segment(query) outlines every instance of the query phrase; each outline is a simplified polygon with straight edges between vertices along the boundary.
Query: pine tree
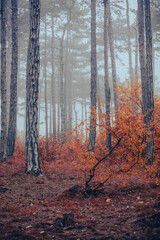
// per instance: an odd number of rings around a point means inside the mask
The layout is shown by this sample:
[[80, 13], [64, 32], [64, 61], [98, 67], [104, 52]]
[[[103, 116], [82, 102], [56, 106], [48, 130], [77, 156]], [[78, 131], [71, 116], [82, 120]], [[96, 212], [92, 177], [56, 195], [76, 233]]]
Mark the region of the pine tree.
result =
[[8, 138], [8, 154], [9, 156], [13, 155], [14, 151], [16, 135], [17, 117], [17, 84], [18, 64], [18, 24], [17, 19], [18, 15], [17, 0], [12, 0], [12, 54], [11, 73], [10, 93], [10, 110], [9, 119]]
[[41, 174], [41, 171], [39, 163], [38, 139], [38, 96], [39, 74], [40, 66], [39, 43], [40, 21], [40, 0], [30, 0], [30, 31], [28, 51], [27, 63], [27, 67], [26, 94], [26, 148], [26, 172], [28, 173], [33, 172], [37, 174]]
[[0, 161], [6, 161], [7, 159], [7, 92], [6, 73], [6, 6], [6, 0], [1, 0], [1, 144]]

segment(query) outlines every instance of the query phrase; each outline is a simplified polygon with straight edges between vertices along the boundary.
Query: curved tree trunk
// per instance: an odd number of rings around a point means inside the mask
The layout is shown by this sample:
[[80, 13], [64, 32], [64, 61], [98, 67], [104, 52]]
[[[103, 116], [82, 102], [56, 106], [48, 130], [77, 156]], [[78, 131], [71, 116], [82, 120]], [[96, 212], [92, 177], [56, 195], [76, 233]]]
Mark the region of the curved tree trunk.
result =
[[9, 119], [8, 138], [8, 156], [9, 156], [13, 155], [14, 151], [16, 135], [17, 115], [17, 83], [18, 63], [18, 24], [17, 17], [18, 13], [17, 4], [17, 0], [12, 0], [12, 54], [11, 73], [10, 93], [10, 110]]

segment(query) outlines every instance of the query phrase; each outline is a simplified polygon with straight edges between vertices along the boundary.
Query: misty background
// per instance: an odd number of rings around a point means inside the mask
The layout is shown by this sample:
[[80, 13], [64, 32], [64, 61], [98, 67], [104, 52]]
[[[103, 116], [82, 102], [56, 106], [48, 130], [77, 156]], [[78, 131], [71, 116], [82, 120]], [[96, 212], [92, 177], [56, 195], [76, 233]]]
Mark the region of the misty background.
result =
[[[63, 37], [63, 59], [64, 81], [66, 116], [69, 125], [71, 121], [71, 126], [75, 127], [77, 123], [89, 117], [90, 93], [90, 24], [91, 17], [90, 10], [90, 1], [78, 0], [71, 6], [71, 0], [61, 0], [57, 1], [53, 0], [41, 0], [40, 46], [40, 56], [41, 60], [40, 65], [39, 94], [39, 129], [40, 135], [46, 135], [46, 126], [45, 122], [47, 118], [49, 134], [53, 132], [52, 86], [53, 74], [53, 63], [54, 65], [54, 70], [56, 118], [57, 122], [56, 128], [58, 128], [59, 115], [60, 91], [60, 59], [61, 41]], [[26, 91], [26, 71], [27, 53], [29, 33], [29, 0], [19, 1], [18, 6], [19, 63], [18, 74], [18, 108], [17, 125], [18, 135], [24, 136], [25, 130], [25, 113]], [[113, 25], [114, 46], [116, 62], [117, 82], [122, 82], [129, 78], [129, 62], [127, 33], [126, 0], [121, 1], [111, 1], [111, 10]], [[101, 1], [97, 1], [97, 50], [98, 96], [103, 104], [105, 102], [104, 87], [104, 71], [103, 16], [104, 6]], [[155, 5], [151, 3], [153, 45], [153, 59], [154, 85], [155, 93], [160, 96], [160, 30], [159, 26], [160, 20], [160, 13], [159, 8]], [[137, 1], [129, 0], [129, 13], [130, 23], [131, 43], [132, 61], [133, 73], [135, 74], [136, 51], [137, 23]], [[11, 65], [11, 10], [10, 1], [8, 0], [7, 39], [7, 67]], [[10, 67], [7, 71], [8, 97], [9, 96], [10, 74], [11, 76]], [[110, 85], [112, 89], [111, 64], [109, 59]], [[140, 79], [139, 59], [138, 55], [138, 75]]]

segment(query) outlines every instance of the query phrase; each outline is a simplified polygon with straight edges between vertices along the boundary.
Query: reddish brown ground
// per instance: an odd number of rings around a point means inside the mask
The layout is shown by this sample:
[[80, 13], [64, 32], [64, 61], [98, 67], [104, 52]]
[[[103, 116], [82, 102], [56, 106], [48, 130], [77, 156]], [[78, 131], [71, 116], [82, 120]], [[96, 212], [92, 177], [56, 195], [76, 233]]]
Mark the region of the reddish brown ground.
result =
[[[44, 176], [27, 175], [24, 171], [24, 162], [22, 165], [22, 160], [9, 159], [8, 163], [1, 163], [0, 172], [0, 239], [5, 240], [5, 239], [14, 240], [18, 239], [23, 240], [40, 240], [65, 239], [69, 240], [78, 239], [137, 239], [159, 239], [160, 233], [160, 202], [159, 187], [154, 184], [147, 184], [131, 183], [126, 187], [121, 187], [114, 183], [110, 182], [106, 184], [103, 192], [97, 196], [91, 196], [87, 198], [83, 196], [78, 196], [74, 197], [65, 191], [77, 183], [78, 173], [69, 164], [56, 161], [50, 163], [46, 163], [42, 167], [44, 172]], [[64, 213], [70, 213], [74, 213], [74, 224], [67, 226], [57, 226], [56, 219], [63, 216]]]

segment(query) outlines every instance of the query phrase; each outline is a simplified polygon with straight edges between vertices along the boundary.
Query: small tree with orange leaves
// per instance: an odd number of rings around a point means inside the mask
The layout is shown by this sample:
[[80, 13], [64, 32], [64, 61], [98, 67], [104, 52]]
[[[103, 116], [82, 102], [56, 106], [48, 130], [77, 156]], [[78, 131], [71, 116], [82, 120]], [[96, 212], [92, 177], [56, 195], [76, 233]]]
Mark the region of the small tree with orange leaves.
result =
[[[82, 170], [83, 174], [83, 183], [86, 191], [95, 191], [101, 187], [110, 179], [116, 179], [122, 183], [123, 183], [132, 178], [133, 176], [144, 181], [149, 180], [158, 181], [157, 171], [160, 159], [159, 153], [160, 149], [160, 142], [159, 138], [160, 134], [160, 129], [159, 125], [160, 119], [160, 99], [155, 96], [154, 126], [155, 132], [155, 160], [152, 166], [146, 165], [146, 146], [148, 139], [146, 141], [146, 135], [149, 134], [149, 129], [146, 128], [142, 111], [141, 86], [138, 82], [130, 89], [128, 80], [126, 82], [117, 87], [119, 98], [119, 111], [117, 112], [118, 118], [115, 124], [113, 119], [111, 129], [106, 129], [105, 119], [107, 114], [101, 112], [100, 115], [101, 120], [100, 123], [100, 127], [97, 133], [95, 148], [95, 152], [88, 152], [86, 147], [81, 147], [85, 145], [81, 139], [79, 142], [72, 143], [72, 149], [77, 143], [77, 147], [74, 147], [77, 157], [74, 163], [76, 167]], [[110, 150], [106, 148], [106, 131], [109, 131], [112, 136], [112, 146]], [[82, 139], [81, 135], [76, 136], [79, 137]]]

